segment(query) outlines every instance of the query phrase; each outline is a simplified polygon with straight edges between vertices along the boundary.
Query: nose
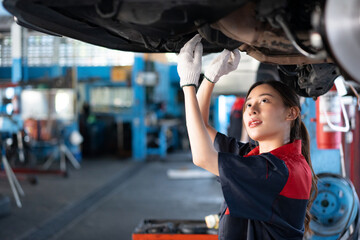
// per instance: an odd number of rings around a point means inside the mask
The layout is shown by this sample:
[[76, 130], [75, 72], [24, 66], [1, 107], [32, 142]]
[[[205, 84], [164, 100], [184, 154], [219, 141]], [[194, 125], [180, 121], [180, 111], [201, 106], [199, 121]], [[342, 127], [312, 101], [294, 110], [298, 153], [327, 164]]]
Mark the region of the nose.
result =
[[249, 109], [248, 107], [248, 113], [250, 116], [253, 115], [257, 115], [258, 113], [258, 108], [256, 104], [252, 105]]

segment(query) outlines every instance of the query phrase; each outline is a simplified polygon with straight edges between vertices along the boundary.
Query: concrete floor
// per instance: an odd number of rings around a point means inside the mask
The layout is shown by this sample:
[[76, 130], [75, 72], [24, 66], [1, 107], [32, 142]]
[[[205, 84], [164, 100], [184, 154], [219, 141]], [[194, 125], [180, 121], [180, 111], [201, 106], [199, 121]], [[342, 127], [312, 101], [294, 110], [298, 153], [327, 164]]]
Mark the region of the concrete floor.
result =
[[168, 169], [199, 169], [191, 163], [191, 155], [187, 153], [176, 153], [168, 155], [166, 159], [160, 160], [154, 157], [145, 163], [138, 163], [128, 160], [121, 160], [109, 157], [88, 160], [84, 158], [81, 170], [75, 170], [69, 165], [69, 177], [65, 178], [58, 175], [38, 175], [38, 185], [32, 185], [24, 179], [20, 182], [27, 196], [21, 198], [23, 208], [17, 208], [6, 178], [0, 177], [0, 193], [11, 198], [11, 214], [0, 219], [0, 240], [22, 240], [26, 239], [37, 240], [52, 240], [57, 239], [72, 240], [85, 239], [130, 240], [133, 231], [143, 219], [191, 219], [202, 220], [207, 215], [217, 213], [223, 200], [219, 183], [213, 178], [181, 179], [170, 179], [167, 174]]

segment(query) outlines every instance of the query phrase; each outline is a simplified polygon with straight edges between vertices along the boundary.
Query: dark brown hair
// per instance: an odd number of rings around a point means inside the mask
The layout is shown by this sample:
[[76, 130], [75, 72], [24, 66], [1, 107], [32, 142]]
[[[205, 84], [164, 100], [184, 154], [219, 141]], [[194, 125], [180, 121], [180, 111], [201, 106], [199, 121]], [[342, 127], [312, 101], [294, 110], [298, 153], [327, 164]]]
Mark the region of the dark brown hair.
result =
[[[290, 133], [290, 142], [299, 139], [302, 141], [302, 146], [301, 150], [302, 154], [305, 158], [312, 172], [312, 185], [311, 189], [310, 198], [307, 205], [306, 213], [304, 225], [305, 225], [305, 233], [310, 234], [312, 233], [309, 225], [312, 217], [310, 213], [311, 206], [317, 195], [317, 178], [312, 166], [310, 155], [310, 144], [309, 135], [306, 127], [301, 119], [301, 114], [292, 122]], [[263, 84], [268, 84], [279, 93], [286, 107], [298, 107], [301, 112], [301, 107], [299, 98], [295, 91], [286, 85], [281, 82], [273, 80], [269, 81], [265, 81], [257, 82], [251, 86], [246, 96], [246, 100], [252, 90], [256, 87]]]

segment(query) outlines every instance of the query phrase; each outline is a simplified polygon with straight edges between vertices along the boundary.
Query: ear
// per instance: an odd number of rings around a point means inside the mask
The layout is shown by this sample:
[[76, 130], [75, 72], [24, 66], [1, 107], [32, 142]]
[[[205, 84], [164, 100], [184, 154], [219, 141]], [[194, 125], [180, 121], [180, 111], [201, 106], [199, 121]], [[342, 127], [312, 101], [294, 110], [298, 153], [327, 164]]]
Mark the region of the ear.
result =
[[288, 110], [286, 118], [286, 120], [295, 120], [300, 114], [300, 109], [297, 107], [290, 107]]

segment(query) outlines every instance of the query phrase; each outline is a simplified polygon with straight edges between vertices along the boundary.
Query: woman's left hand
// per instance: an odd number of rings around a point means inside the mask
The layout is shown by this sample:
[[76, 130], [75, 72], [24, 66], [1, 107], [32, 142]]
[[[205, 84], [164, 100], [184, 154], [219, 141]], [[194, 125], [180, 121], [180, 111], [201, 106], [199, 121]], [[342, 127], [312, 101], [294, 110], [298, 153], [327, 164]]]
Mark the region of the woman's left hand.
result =
[[180, 77], [180, 87], [189, 86], [197, 86], [198, 84], [201, 71], [202, 57], [203, 50], [203, 46], [201, 42], [201, 36], [197, 33], [193, 38], [186, 43], [180, 51], [178, 58], [178, 63], [177, 67], [178, 73]]
[[232, 50], [234, 51], [230, 51], [226, 49], [224, 49], [211, 63], [210, 65], [205, 72], [205, 78], [210, 81], [210, 82], [215, 83], [220, 79], [220, 77], [229, 73], [237, 68], [241, 58], [240, 51], [237, 49]]

